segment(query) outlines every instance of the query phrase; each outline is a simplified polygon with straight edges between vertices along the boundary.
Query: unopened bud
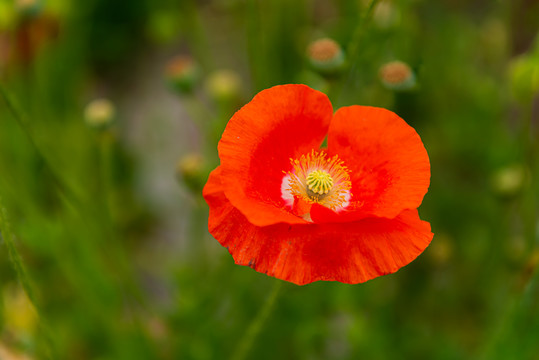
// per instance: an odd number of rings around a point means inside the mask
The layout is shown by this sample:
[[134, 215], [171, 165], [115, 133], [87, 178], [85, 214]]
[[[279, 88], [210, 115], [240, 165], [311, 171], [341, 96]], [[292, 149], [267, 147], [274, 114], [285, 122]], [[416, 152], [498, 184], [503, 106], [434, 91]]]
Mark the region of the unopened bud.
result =
[[179, 160], [177, 166], [176, 170], [176, 174], [177, 178], [185, 184], [188, 188], [194, 192], [200, 192], [204, 184], [204, 168], [205, 162], [203, 157], [198, 153], [192, 153], [184, 156]]
[[416, 83], [414, 74], [412, 70], [409, 65], [401, 61], [393, 61], [383, 65], [379, 71], [379, 75], [383, 85], [389, 89], [398, 91], [409, 90], [413, 88]]
[[190, 93], [200, 78], [200, 71], [199, 66], [195, 63], [191, 57], [181, 55], [174, 58], [167, 64], [165, 72], [166, 80], [169, 86], [175, 91], [179, 93]]
[[31, 17], [35, 16], [39, 14], [43, 8], [43, 0], [15, 0], [15, 8], [18, 13], [24, 17]]
[[373, 20], [376, 25], [381, 29], [387, 29], [392, 27], [398, 23], [400, 19], [400, 14], [398, 10], [391, 1], [387, 0], [383, 0], [378, 3], [374, 9], [373, 14]]
[[97, 99], [90, 102], [86, 107], [84, 111], [84, 115], [86, 123], [90, 126], [94, 128], [104, 128], [110, 125], [113, 121], [115, 117], [116, 113], [115, 106], [110, 100], [106, 99]]
[[480, 30], [479, 37], [479, 44], [481, 47], [481, 54], [485, 57], [484, 61], [493, 62], [504, 60], [509, 47], [508, 45], [509, 39], [508, 31], [506, 25], [500, 20], [495, 18], [491, 18], [484, 23]]
[[345, 57], [341, 47], [337, 42], [329, 38], [323, 38], [315, 41], [310, 44], [307, 51], [309, 60], [313, 68], [323, 73], [334, 73], [343, 68], [345, 61]]
[[241, 89], [241, 80], [239, 76], [236, 72], [229, 70], [219, 70], [210, 74], [205, 83], [206, 90], [210, 96], [217, 100], [221, 100], [225, 101], [237, 98], [239, 96]]
[[449, 235], [445, 234], [441, 234], [436, 236], [429, 246], [428, 251], [430, 258], [436, 265], [443, 265], [447, 264], [450, 260], [453, 254], [453, 240]]
[[492, 187], [494, 191], [498, 194], [502, 196], [511, 196], [517, 194], [524, 186], [528, 180], [529, 174], [528, 170], [523, 166], [519, 164], [515, 164], [501, 169], [494, 173], [492, 180]]

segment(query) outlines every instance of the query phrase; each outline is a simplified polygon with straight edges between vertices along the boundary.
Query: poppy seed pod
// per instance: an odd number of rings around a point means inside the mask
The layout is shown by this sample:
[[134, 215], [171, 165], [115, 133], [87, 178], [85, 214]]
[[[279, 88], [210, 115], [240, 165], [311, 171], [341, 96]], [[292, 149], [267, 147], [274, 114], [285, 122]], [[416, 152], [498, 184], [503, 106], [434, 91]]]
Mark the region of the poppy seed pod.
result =
[[520, 164], [513, 164], [513, 165], [502, 168], [494, 173], [491, 180], [492, 188], [497, 194], [503, 197], [506, 196], [511, 196], [517, 194], [525, 186], [528, 181], [529, 175], [529, 170], [524, 166]]
[[337, 42], [329, 38], [323, 38], [315, 41], [310, 44], [307, 51], [309, 61], [314, 69], [322, 73], [333, 73], [342, 69], [345, 62], [345, 57], [341, 47]]
[[204, 184], [204, 180], [202, 177], [204, 165], [204, 158], [198, 153], [190, 153], [181, 157], [177, 164], [176, 169], [176, 177], [181, 181], [191, 190], [195, 192], [200, 192]]
[[86, 122], [90, 127], [97, 128], [104, 128], [108, 126], [112, 123], [114, 119], [116, 114], [116, 110], [114, 104], [110, 100], [101, 98], [103, 99], [96, 99], [88, 103], [84, 111], [84, 117]]
[[400, 19], [400, 12], [391, 1], [387, 0], [383, 0], [378, 2], [373, 12], [373, 20], [377, 27], [381, 29], [388, 29], [394, 26], [399, 23]]
[[401, 61], [393, 61], [383, 65], [379, 71], [379, 75], [381, 80], [385, 87], [392, 90], [408, 90], [412, 89], [415, 85], [415, 76], [412, 70], [409, 65]]
[[165, 79], [170, 88], [177, 93], [184, 94], [191, 92], [198, 81], [200, 80], [201, 74], [199, 66], [196, 64], [192, 58], [188, 56], [181, 55], [170, 60], [165, 69]]
[[210, 74], [205, 83], [206, 90], [210, 96], [217, 100], [222, 100], [224, 101], [236, 98], [239, 96], [241, 88], [241, 80], [239, 76], [236, 72], [229, 70], [219, 70]]
[[15, 0], [15, 8], [19, 14], [25, 17], [30, 17], [38, 15], [42, 10], [44, 5], [42, 0]]
[[433, 263], [439, 266], [443, 266], [447, 264], [451, 259], [453, 255], [454, 249], [454, 240], [447, 234], [441, 234], [436, 236], [436, 238], [429, 247], [428, 254], [430, 258]]

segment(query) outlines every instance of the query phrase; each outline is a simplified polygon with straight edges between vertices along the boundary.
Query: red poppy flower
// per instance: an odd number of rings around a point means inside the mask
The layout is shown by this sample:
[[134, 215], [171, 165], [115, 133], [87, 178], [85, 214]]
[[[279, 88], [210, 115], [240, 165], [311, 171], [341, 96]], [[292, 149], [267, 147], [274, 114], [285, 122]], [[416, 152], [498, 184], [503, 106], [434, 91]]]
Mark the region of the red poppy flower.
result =
[[[429, 186], [430, 168], [428, 156], [419, 136], [406, 122], [392, 112], [381, 108], [358, 106], [343, 107], [334, 114], [328, 96], [304, 85], [282, 85], [262, 91], [231, 118], [218, 145], [221, 163], [210, 175], [203, 194], [210, 208], [209, 231], [231, 254], [237, 264], [250, 266], [257, 271], [301, 285], [320, 280], [332, 280], [347, 283], [359, 283], [386, 274], [393, 273], [413, 260], [427, 247], [433, 237], [429, 223], [420, 220], [417, 210]], [[319, 148], [327, 135], [327, 149]]]

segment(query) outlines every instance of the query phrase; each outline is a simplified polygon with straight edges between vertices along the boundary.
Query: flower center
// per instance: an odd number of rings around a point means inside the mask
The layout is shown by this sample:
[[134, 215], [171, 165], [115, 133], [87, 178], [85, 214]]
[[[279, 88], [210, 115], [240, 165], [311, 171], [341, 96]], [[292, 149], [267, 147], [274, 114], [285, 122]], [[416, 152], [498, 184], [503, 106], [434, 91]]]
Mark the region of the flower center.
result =
[[333, 186], [333, 180], [330, 174], [325, 171], [321, 170], [315, 170], [308, 174], [307, 179], [306, 177], [307, 191], [308, 193], [311, 192], [316, 195], [325, 195], [330, 191]]
[[303, 155], [298, 159], [291, 159], [293, 170], [287, 173], [289, 177], [288, 184], [288, 190], [296, 199], [301, 200], [309, 204], [318, 203], [334, 210], [339, 208], [345, 206], [350, 197], [350, 191], [351, 185], [349, 171], [337, 155], [327, 159], [326, 152], [317, 152], [313, 150], [309, 154]]

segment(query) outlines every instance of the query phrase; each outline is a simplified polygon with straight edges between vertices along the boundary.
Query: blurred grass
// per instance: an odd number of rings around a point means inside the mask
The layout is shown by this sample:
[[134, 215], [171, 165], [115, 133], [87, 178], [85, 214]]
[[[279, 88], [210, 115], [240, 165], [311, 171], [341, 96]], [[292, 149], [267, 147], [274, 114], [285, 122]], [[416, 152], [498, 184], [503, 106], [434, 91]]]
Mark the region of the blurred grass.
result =
[[[537, 359], [536, 340], [539, 336], [538, 249], [537, 206], [539, 87], [538, 32], [539, 5], [532, 1], [471, 1], [379, 0], [368, 22], [369, 1], [192, 1], [166, 0], [117, 3], [95, 0], [75, 4], [62, 0], [52, 0], [37, 8], [16, 8], [11, 2], [0, 0], [0, 82], [8, 97], [0, 101], [0, 194], [2, 213], [0, 256], [0, 346], [35, 358], [120, 359], [216, 359], [232, 357], [266, 300], [276, 280], [234, 264], [228, 253], [206, 232], [207, 210], [199, 194], [207, 173], [217, 164], [216, 142], [231, 114], [260, 90], [276, 84], [302, 82], [327, 91], [335, 107], [355, 104], [382, 106], [395, 111], [418, 131], [429, 153], [432, 166], [431, 187], [420, 210], [422, 218], [431, 222], [435, 238], [424, 254], [397, 273], [357, 285], [316, 283], [301, 287], [285, 283], [273, 309], [261, 327], [246, 358], [321, 359], [477, 359]], [[305, 55], [308, 43], [325, 35], [337, 40], [347, 56], [347, 69], [328, 77], [315, 72]], [[189, 93], [170, 92], [163, 77], [167, 61], [177, 54], [189, 55], [202, 71]], [[378, 68], [391, 60], [403, 60], [415, 71], [418, 87], [405, 93], [386, 89], [379, 79]], [[84, 122], [84, 106], [97, 97], [109, 97], [117, 106], [116, 121], [107, 128], [93, 129]], [[232, 70], [240, 79], [239, 90], [226, 81], [223, 87], [210, 86], [208, 80], [222, 69]], [[201, 163], [175, 175], [176, 161], [191, 152], [202, 155]], [[28, 317], [28, 306], [14, 306], [13, 288], [25, 292], [40, 316]]]

